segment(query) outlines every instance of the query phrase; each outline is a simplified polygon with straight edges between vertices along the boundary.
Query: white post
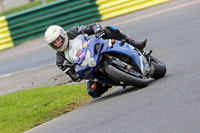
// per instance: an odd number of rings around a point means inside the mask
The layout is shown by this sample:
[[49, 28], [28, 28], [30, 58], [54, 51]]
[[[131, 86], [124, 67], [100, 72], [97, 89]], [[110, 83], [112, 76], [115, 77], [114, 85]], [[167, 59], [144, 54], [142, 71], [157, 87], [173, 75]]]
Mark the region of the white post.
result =
[[42, 4], [46, 4], [48, 2], [46, 0], [42, 0]]
[[0, 0], [0, 6], [3, 13], [5, 10], [3, 4], [3, 0]]

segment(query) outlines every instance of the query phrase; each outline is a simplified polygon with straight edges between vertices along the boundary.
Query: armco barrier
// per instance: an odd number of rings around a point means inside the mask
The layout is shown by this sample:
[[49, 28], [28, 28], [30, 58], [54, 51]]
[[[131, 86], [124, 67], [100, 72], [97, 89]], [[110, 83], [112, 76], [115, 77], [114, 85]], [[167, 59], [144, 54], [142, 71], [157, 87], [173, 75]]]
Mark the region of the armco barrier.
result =
[[16, 45], [28, 40], [43, 36], [45, 31], [48, 26], [54, 24], [62, 26], [66, 30], [74, 26], [92, 23], [98, 21], [107, 19], [128, 13], [159, 4], [164, 2], [171, 1], [169, 0], [59, 0], [61, 1], [56, 1], [48, 4], [33, 8], [23, 11], [9, 15], [0, 17], [0, 50], [15, 46]]
[[6, 17], [14, 45], [20, 44], [21, 43], [27, 40], [33, 39], [44, 35], [44, 32], [49, 25], [57, 24], [58, 25], [62, 26], [64, 29], [68, 29], [72, 27], [72, 26], [86, 24], [91, 23], [95, 21], [99, 21], [100, 19], [100, 15], [99, 15], [95, 1], [87, 0], [60, 0], [62, 1], [57, 1], [46, 5], [34, 8], [21, 12], [6, 16]]
[[105, 20], [111, 18], [125, 14], [136, 11], [149, 7], [154, 6], [165, 2], [172, 1], [170, 0], [97, 0], [96, 3], [98, 5], [98, 9], [101, 16], [101, 20]]

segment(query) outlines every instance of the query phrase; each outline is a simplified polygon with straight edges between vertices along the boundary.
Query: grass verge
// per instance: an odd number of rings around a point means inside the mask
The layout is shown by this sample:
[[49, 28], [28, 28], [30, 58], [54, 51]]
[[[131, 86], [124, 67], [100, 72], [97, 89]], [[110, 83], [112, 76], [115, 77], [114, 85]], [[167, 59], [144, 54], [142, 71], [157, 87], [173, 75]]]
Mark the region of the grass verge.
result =
[[90, 99], [89, 95], [87, 93], [86, 89], [86, 84], [75, 84], [75, 85], [53, 86], [36, 88], [34, 89], [26, 90], [6, 95], [2, 96], [0, 96], [0, 133], [16, 133], [25, 131], [50, 120], [57, 117], [62, 114], [66, 113], [89, 101]]

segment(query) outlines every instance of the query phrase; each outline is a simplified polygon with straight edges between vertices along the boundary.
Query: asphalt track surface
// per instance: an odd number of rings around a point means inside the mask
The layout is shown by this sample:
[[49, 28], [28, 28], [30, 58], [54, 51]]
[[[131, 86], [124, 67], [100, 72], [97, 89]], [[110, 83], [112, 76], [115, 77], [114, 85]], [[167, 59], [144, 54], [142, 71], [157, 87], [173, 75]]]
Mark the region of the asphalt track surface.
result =
[[[102, 22], [102, 26], [111, 25], [115, 25], [137, 40], [148, 38], [147, 49], [153, 49], [153, 55], [163, 61], [167, 66], [167, 73], [164, 78], [151, 82], [148, 86], [142, 89], [130, 87], [123, 89], [119, 86], [102, 97], [86, 104], [83, 106], [69, 113], [63, 115], [53, 120], [27, 131], [27, 133], [36, 133], [40, 132], [45, 133], [109, 133], [113, 132], [118, 133], [188, 133], [198, 133], [200, 129], [200, 68], [199, 70], [200, 62], [199, 58], [200, 54], [200, 0], [177, 0], [171, 2], [119, 17]], [[54, 58], [53, 52], [44, 45], [31, 45], [26, 49], [30, 49], [28, 53], [24, 51], [20, 52], [20, 45], [19, 50], [8, 57], [5, 53], [12, 51], [12, 49], [3, 51], [5, 56], [0, 56], [0, 58], [5, 63], [17, 60], [20, 55], [22, 59], [28, 59], [23, 62], [23, 69], [27, 69], [32, 62], [36, 62], [34, 67], [50, 64]], [[26, 56], [29, 52], [31, 60], [32, 61], [28, 62], [25, 61], [30, 60]], [[13, 73], [16, 67], [15, 62], [12, 67]], [[44, 44], [43, 40], [38, 40], [39, 43]], [[7, 70], [3, 66], [1, 69]], [[39, 61], [37, 62], [37, 57]]]

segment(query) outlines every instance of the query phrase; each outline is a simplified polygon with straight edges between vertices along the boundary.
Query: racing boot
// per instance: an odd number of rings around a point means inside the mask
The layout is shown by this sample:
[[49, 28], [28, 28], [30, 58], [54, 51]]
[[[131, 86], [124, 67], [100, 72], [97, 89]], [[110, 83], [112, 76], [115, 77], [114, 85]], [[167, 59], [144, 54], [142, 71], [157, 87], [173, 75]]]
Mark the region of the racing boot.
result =
[[135, 47], [141, 51], [145, 48], [147, 41], [147, 39], [146, 39], [143, 41], [136, 41], [134, 40], [126, 34], [122, 32], [117, 28], [116, 27], [114, 28], [110, 26], [106, 26], [108, 27], [105, 27], [104, 31], [106, 34], [105, 39], [115, 39], [120, 40], [124, 39], [125, 41], [126, 42], [130, 44]]
[[126, 42], [137, 48], [137, 49], [141, 51], [146, 47], [147, 39], [146, 39], [143, 41], [136, 41], [129, 37], [126, 37]]
[[144, 51], [142, 50], [146, 47], [147, 39], [143, 40], [145, 41], [138, 41], [132, 40], [134, 41], [129, 44], [131, 44], [141, 51]]

